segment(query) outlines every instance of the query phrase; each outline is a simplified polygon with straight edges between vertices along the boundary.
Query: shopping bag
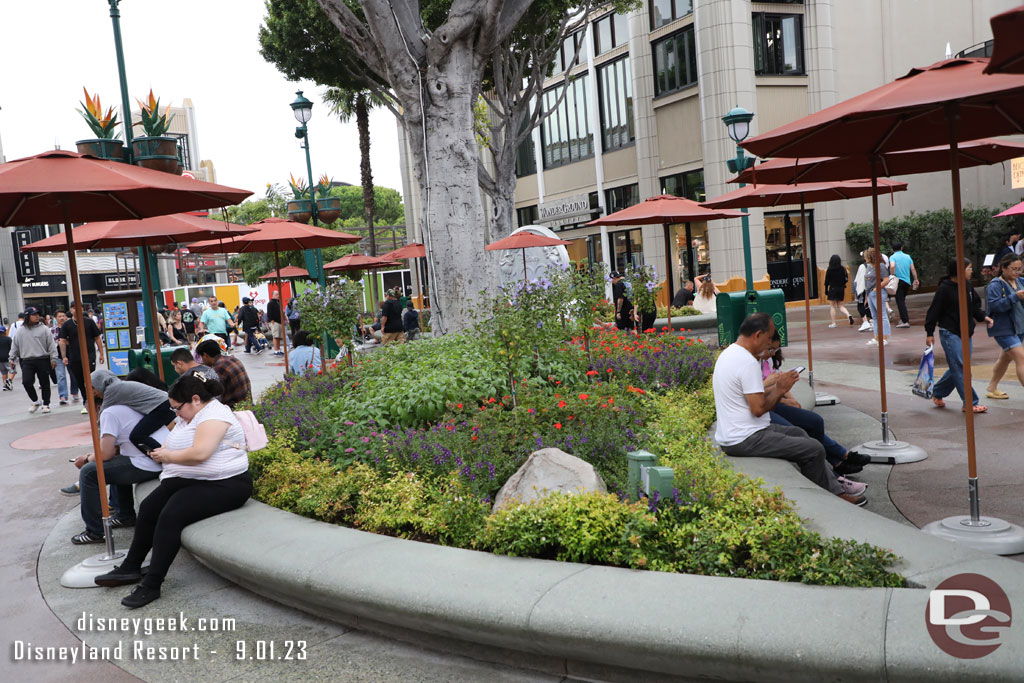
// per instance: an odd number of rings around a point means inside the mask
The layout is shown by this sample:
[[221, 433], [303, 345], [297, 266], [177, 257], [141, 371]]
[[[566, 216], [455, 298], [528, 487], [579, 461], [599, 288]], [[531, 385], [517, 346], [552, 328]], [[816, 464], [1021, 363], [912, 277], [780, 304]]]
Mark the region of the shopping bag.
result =
[[933, 394], [934, 374], [934, 361], [933, 346], [928, 346], [925, 350], [922, 357], [918, 373], [914, 382], [912, 389], [912, 393], [923, 398], [928, 399], [932, 398]]

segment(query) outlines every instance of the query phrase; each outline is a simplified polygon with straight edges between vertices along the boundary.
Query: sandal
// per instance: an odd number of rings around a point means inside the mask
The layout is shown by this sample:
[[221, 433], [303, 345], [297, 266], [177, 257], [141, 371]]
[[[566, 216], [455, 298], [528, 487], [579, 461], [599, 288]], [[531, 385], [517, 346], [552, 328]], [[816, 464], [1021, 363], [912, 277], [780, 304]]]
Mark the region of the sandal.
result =
[[935, 406], [939, 408], [945, 408], [946, 404], [944, 400], [940, 398], [934, 398], [933, 396], [932, 400]]
[[1000, 400], [1009, 398], [1008, 394], [1000, 390], [996, 389], [997, 390], [989, 391], [985, 394], [987, 398]]
[[[986, 413], [988, 409], [987, 406], [981, 405], [973, 405], [973, 412], [976, 414]], [[966, 413], [966, 407], [962, 409], [962, 412]]]

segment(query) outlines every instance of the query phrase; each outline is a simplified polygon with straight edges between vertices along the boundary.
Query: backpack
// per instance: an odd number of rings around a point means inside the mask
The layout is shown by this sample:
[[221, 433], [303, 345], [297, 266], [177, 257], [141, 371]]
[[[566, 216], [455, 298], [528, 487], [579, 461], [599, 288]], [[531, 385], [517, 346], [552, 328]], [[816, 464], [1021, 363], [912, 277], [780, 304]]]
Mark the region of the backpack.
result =
[[254, 413], [250, 410], [243, 410], [241, 411], [234, 411], [234, 415], [241, 426], [245, 435], [245, 446], [244, 450], [251, 452], [260, 450], [268, 444], [268, 440], [265, 428], [257, 419]]

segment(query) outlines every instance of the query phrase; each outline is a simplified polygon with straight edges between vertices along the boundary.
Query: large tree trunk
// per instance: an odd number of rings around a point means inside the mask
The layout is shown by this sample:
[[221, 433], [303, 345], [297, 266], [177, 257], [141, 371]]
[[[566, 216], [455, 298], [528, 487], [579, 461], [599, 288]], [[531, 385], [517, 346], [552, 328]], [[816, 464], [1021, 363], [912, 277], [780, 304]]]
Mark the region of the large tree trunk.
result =
[[491, 239], [495, 241], [509, 236], [517, 227], [515, 213], [515, 191], [517, 179], [515, 172], [515, 148], [508, 149], [503, 141], [503, 148], [500, 155], [496, 161], [496, 172], [494, 180], [496, 192], [490, 197], [493, 203], [491, 231]]
[[361, 93], [357, 96], [355, 111], [361, 160], [360, 161], [362, 191], [366, 224], [369, 231], [371, 256], [377, 255], [374, 227], [375, 202], [373, 180], [370, 159], [370, 141], [367, 100], [366, 95]]
[[[406, 116], [416, 173], [423, 197], [423, 229], [431, 275], [432, 326], [442, 334], [463, 330], [471, 325], [480, 301], [480, 291], [488, 286], [487, 265], [491, 260], [484, 251], [483, 212], [478, 183], [478, 154], [474, 131], [472, 81], [464, 76], [473, 69], [474, 50], [468, 40], [462, 40], [452, 45], [446, 59], [428, 69], [424, 85], [424, 97], [430, 100], [421, 117]], [[424, 121], [426, 125], [426, 136], [424, 141]]]

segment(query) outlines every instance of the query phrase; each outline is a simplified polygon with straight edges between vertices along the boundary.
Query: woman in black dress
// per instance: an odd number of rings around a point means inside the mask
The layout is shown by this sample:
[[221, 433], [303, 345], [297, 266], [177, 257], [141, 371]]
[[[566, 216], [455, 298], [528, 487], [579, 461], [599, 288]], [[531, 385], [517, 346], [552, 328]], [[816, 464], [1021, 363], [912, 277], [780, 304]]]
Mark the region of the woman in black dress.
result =
[[843, 304], [849, 277], [846, 268], [842, 266], [841, 257], [835, 253], [831, 258], [825, 275], [824, 284], [830, 307], [830, 314], [831, 322], [828, 328], [836, 328], [836, 311], [847, 317], [850, 325], [854, 325], [854, 319]]

